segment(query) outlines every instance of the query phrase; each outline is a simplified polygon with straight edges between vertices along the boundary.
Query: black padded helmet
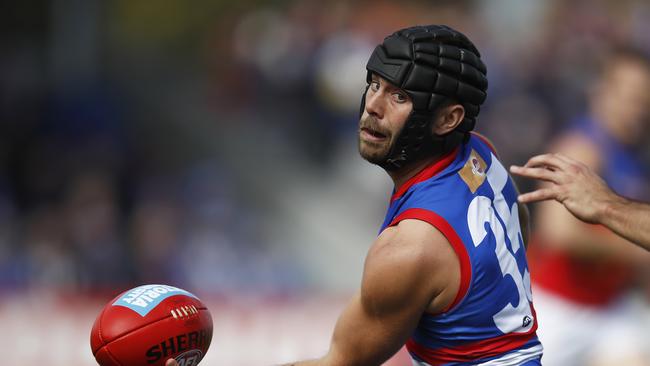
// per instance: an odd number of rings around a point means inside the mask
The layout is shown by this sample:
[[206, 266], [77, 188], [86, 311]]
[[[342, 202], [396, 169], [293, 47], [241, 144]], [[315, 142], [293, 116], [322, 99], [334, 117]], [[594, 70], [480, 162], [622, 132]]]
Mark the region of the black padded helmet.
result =
[[[482, 103], [486, 98], [487, 85], [486, 68], [480, 58], [480, 54], [472, 42], [463, 34], [447, 26], [441, 25], [428, 25], [411, 27], [400, 30], [385, 38], [383, 42], [375, 48], [367, 64], [367, 81], [369, 86], [373, 72], [406, 92], [412, 100], [413, 109], [384, 162], [378, 164], [387, 170], [394, 170], [424, 157], [446, 154], [469, 138], [469, 133], [473, 128]], [[459, 102], [465, 108], [465, 118], [453, 131], [441, 136], [432, 134], [432, 124], [436, 111], [441, 104], [450, 100]], [[367, 86], [362, 98], [360, 113], [364, 111]]]

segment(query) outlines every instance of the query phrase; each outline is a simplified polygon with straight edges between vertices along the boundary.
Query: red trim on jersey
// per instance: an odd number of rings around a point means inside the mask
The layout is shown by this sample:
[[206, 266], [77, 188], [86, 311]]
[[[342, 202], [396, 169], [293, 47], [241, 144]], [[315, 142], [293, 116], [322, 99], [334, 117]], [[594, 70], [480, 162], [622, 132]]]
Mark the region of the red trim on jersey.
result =
[[434, 212], [425, 209], [417, 208], [412, 208], [406, 210], [393, 219], [389, 226], [393, 226], [405, 219], [417, 219], [429, 223], [441, 232], [448, 240], [455, 252], [459, 260], [460, 266], [460, 285], [456, 296], [451, 304], [444, 309], [441, 313], [447, 312], [458, 304], [465, 296], [469, 288], [472, 275], [470, 259], [466, 249], [462, 241], [454, 229], [445, 219]]
[[523, 346], [536, 336], [537, 322], [535, 312], [531, 305], [531, 307], [535, 322], [531, 330], [525, 333], [510, 333], [497, 337], [474, 342], [451, 348], [430, 349], [422, 345], [417, 343], [411, 337], [406, 343], [406, 347], [411, 353], [432, 366], [438, 366], [453, 362], [469, 362], [487, 358], [495, 357], [517, 349]]
[[414, 176], [397, 189], [391, 198], [391, 202], [392, 202], [401, 197], [405, 193], [407, 192], [409, 188], [416, 184], [431, 178], [443, 170], [447, 167], [453, 162], [457, 155], [460, 150], [460, 145], [439, 160], [428, 166], [422, 170]]
[[478, 132], [472, 131], [470, 133], [475, 136], [477, 137], [487, 145], [494, 154], [496, 156], [498, 156], [495, 146], [493, 144], [488, 138]]

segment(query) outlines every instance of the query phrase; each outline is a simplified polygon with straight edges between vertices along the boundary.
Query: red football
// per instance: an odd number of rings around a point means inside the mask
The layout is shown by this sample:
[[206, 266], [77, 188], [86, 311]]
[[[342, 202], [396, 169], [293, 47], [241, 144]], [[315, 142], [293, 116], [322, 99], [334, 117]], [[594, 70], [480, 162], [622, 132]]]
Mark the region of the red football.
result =
[[196, 296], [182, 289], [165, 285], [143, 285], [127, 291], [119, 295], [105, 306], [93, 325], [90, 338], [92, 351], [98, 363], [103, 366], [138, 366], [142, 365], [163, 366], [168, 358], [175, 358], [181, 366], [196, 366], [207, 351], [211, 341], [213, 328], [211, 315], [207, 308]]

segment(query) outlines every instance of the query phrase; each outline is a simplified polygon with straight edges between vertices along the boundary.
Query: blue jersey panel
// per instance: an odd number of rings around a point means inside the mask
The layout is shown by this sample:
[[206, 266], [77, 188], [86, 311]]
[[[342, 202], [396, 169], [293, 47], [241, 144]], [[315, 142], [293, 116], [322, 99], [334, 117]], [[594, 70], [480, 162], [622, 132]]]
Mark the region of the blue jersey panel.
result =
[[482, 362], [520, 351], [522, 355], [516, 362], [530, 361], [541, 356], [541, 346], [535, 334], [537, 324], [532, 303], [530, 281], [519, 217], [516, 189], [506, 170], [486, 144], [479, 137], [473, 136], [469, 142], [461, 147], [451, 163], [433, 176], [414, 184], [398, 197], [393, 197], [381, 230], [406, 218], [425, 220], [438, 228], [448, 239], [456, 251], [463, 267], [463, 257], [470, 267], [461, 273], [461, 293], [451, 308], [441, 314], [424, 314], [408, 345], [415, 359], [432, 364], [452, 364], [468, 362], [467, 355]]

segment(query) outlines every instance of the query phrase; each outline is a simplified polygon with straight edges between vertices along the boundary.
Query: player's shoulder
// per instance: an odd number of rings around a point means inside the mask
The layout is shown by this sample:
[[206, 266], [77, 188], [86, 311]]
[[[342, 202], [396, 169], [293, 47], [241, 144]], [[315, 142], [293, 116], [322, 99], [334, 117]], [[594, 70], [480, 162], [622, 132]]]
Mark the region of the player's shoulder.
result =
[[[471, 134], [471, 150], [468, 155], [468, 162], [471, 163], [472, 173], [479, 173], [483, 171], [482, 168], [487, 168], [495, 161], [500, 161], [501, 158], [495, 146], [489, 138], [479, 133], [472, 131]], [[476, 164], [479, 162], [483, 164]]]
[[457, 260], [454, 252], [444, 235], [429, 223], [415, 219], [405, 219], [383, 231], [369, 249], [364, 268], [364, 278], [362, 282], [362, 297], [372, 303], [380, 303], [389, 306], [395, 302], [394, 307], [405, 298], [419, 297], [431, 299], [431, 295], [440, 293], [449, 286], [450, 278]]
[[470, 134], [476, 139], [485, 145], [494, 155], [498, 157], [497, 149], [496, 148], [494, 144], [489, 138], [482, 134], [475, 131], [471, 131]]
[[380, 234], [370, 250], [369, 255], [380, 255], [387, 251], [403, 252], [407, 258], [411, 256], [415, 259], [426, 257], [426, 254], [436, 247], [445, 245], [447, 241], [443, 234], [432, 225], [424, 220], [413, 218], [409, 218], [399, 221], [397, 224], [386, 229]]
[[436, 269], [440, 264], [456, 257], [445, 235], [430, 223], [416, 218], [408, 218], [384, 230], [378, 237], [369, 250], [366, 261], [366, 266], [390, 267], [403, 270], [407, 268], [412, 269], [415, 274], [428, 277], [426, 273]]

